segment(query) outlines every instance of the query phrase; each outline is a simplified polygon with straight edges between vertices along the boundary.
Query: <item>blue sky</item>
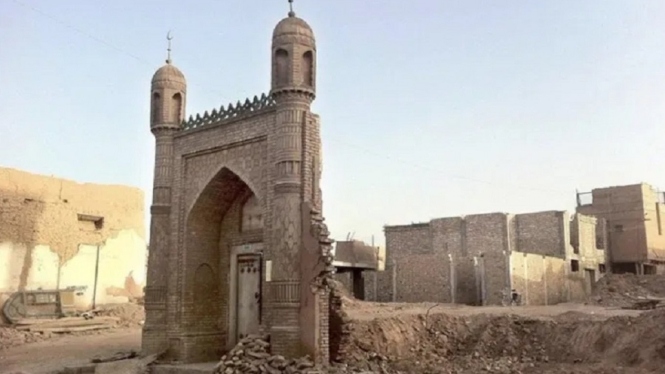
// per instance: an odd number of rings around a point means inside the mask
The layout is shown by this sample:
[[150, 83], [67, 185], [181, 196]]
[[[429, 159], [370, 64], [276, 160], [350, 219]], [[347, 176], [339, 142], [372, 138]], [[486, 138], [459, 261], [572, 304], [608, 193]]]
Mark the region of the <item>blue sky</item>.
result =
[[[295, 11], [315, 29], [318, 48], [318, 96], [313, 109], [322, 116], [324, 151], [324, 212], [334, 237], [341, 240], [351, 231], [357, 239], [383, 241], [382, 225], [425, 221], [431, 218], [487, 212], [522, 212], [574, 208], [575, 190], [645, 181], [665, 189], [665, 39], [665, 2], [661, 0], [453, 1], [432, 0], [332, 1], [295, 0]], [[188, 115], [269, 91], [269, 43], [273, 26], [288, 12], [287, 0], [199, 1], [103, 1], [1, 0], [0, 5], [0, 165], [87, 182], [127, 184], [146, 190], [146, 208], [151, 198], [154, 140], [149, 131], [149, 87], [152, 74], [165, 61], [166, 31], [174, 30], [173, 59], [188, 79]]]

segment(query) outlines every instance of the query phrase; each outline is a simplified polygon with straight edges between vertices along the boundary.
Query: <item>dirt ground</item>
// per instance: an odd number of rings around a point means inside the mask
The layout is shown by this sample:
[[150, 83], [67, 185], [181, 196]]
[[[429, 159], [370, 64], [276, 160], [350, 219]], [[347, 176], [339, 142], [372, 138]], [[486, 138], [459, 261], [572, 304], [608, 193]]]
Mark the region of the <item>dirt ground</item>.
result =
[[585, 315], [589, 319], [604, 320], [610, 317], [621, 316], [630, 316], [635, 317], [641, 314], [638, 310], [625, 310], [621, 308], [569, 303], [547, 306], [531, 306], [509, 307], [496, 306], [476, 307], [459, 305], [428, 303], [373, 303], [353, 301], [345, 310], [351, 319], [361, 321], [365, 321], [377, 318], [387, 318], [411, 315], [430, 315], [443, 314], [462, 317], [484, 314], [491, 315], [511, 315], [544, 319], [550, 319], [563, 314], [577, 313]]
[[[462, 374], [481, 373], [524, 374], [587, 374], [640, 374], [665, 372], [665, 309], [646, 311], [622, 309], [636, 298], [665, 295], [665, 277], [612, 276], [597, 284], [595, 292], [585, 304], [561, 304], [552, 306], [480, 307], [426, 303], [376, 303], [354, 300], [342, 289], [336, 289], [337, 309], [331, 316], [330, 341], [334, 364], [327, 372], [337, 374], [357, 372], [389, 374], [404, 373]], [[29, 337], [0, 352], [0, 373], [22, 370], [29, 374], [49, 373], [67, 366], [87, 363], [95, 356], [109, 356], [121, 351], [140, 349], [140, 327], [144, 312], [133, 306], [121, 306], [104, 313], [124, 320], [117, 329], [97, 334], [42, 337]], [[217, 372], [244, 373], [246, 369], [269, 365], [286, 372], [286, 366], [297, 367], [305, 365], [306, 361], [281, 362], [278, 356], [269, 356], [268, 342], [255, 341], [247, 343], [258, 350], [247, 357], [248, 346], [240, 346], [223, 359]]]
[[94, 356], [109, 356], [121, 351], [140, 349], [141, 330], [137, 327], [114, 330], [100, 334], [83, 336], [75, 335], [58, 336], [47, 340], [34, 343], [30, 343], [0, 351], [0, 373], [10, 373], [14, 371], [23, 371], [30, 374], [43, 374], [52, 373], [62, 369], [67, 366], [73, 366], [87, 364]]
[[342, 291], [338, 293], [340, 305], [339, 312], [331, 316], [331, 325], [340, 327], [331, 332], [330, 342], [335, 353], [333, 359], [342, 367], [346, 366], [378, 373], [506, 373], [545, 374], [620, 373], [636, 374], [665, 373], [665, 309], [642, 311], [623, 309], [619, 306], [631, 305], [635, 298], [665, 294], [665, 277], [610, 276], [598, 285], [595, 293], [586, 304], [562, 304], [551, 306], [493, 307], [474, 307], [453, 305], [392, 303], [376, 303], [354, 300]]

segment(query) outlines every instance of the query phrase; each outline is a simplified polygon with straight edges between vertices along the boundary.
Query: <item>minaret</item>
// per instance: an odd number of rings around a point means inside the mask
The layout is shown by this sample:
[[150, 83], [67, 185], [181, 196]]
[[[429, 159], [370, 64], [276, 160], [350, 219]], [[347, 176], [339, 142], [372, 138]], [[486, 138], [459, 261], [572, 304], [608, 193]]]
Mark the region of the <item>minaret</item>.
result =
[[307, 148], [307, 141], [303, 135], [308, 121], [311, 121], [310, 105], [315, 98], [316, 78], [316, 46], [313, 31], [305, 21], [297, 17], [292, 8], [287, 17], [281, 20], [274, 29], [272, 44], [272, 75], [271, 94], [276, 102], [276, 118], [270, 141], [271, 150], [272, 176], [274, 182], [270, 248], [273, 263], [269, 288], [268, 302], [280, 313], [275, 313], [270, 321], [271, 337], [274, 349], [287, 356], [296, 357], [301, 353], [299, 320], [301, 287], [310, 287], [300, 281], [300, 252], [302, 247], [301, 232], [301, 207], [307, 187], [305, 183], [305, 165], [304, 152]]
[[168, 44], [168, 52], [166, 64], [157, 70], [152, 79], [151, 90], [151, 105], [150, 128], [156, 139], [153, 196], [151, 211], [149, 262], [145, 295], [146, 320], [143, 331], [143, 351], [147, 354], [158, 352], [168, 347], [167, 332], [167, 314], [166, 301], [168, 269], [168, 261], [171, 203], [171, 190], [173, 167], [173, 137], [179, 130], [185, 115], [186, 89], [186, 81], [182, 72], [173, 65], [171, 59], [171, 34], [167, 34]]

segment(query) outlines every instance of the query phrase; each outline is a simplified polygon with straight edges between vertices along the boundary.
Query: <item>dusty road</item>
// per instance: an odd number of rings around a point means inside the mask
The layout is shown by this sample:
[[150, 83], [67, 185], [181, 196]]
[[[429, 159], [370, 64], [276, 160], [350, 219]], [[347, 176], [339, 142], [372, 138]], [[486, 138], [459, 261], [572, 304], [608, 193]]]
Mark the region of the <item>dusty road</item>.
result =
[[21, 370], [31, 374], [45, 374], [60, 370], [66, 366], [80, 365], [89, 363], [91, 358], [97, 355], [111, 355], [119, 351], [136, 350], [140, 349], [141, 333], [141, 328], [130, 328], [97, 335], [79, 336], [65, 336], [40, 342], [22, 345], [18, 347], [0, 351], [0, 374]]

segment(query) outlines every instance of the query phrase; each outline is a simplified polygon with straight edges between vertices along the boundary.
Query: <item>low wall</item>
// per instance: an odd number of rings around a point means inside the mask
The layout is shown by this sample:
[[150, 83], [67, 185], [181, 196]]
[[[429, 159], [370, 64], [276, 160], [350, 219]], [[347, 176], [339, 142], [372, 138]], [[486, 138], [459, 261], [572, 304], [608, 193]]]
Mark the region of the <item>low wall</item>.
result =
[[29, 249], [26, 245], [7, 242], [0, 243], [0, 279], [0, 302], [4, 302], [9, 294], [20, 290], [59, 289], [75, 286], [85, 288], [83, 296], [77, 298], [77, 307], [83, 309], [91, 308], [96, 278], [97, 282], [95, 300], [97, 305], [127, 302], [130, 298], [141, 297], [146, 273], [147, 248], [144, 240], [133, 230], [122, 230], [115, 236], [110, 238], [99, 247], [99, 261], [97, 267], [97, 245], [80, 245], [77, 253], [61, 264], [59, 256], [46, 245], [38, 245]]
[[569, 292], [568, 290], [569, 286], [567, 280], [568, 277], [565, 266], [567, 265], [565, 260], [561, 258], [521, 252], [513, 252], [510, 254], [511, 276], [512, 288], [521, 294], [523, 304], [528, 305], [550, 305], [568, 301]]

